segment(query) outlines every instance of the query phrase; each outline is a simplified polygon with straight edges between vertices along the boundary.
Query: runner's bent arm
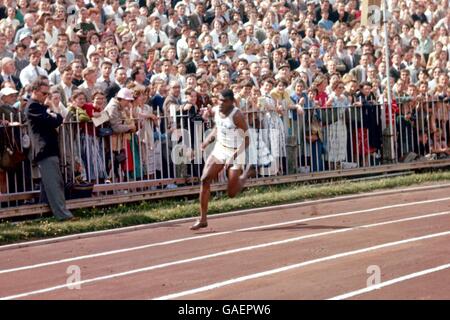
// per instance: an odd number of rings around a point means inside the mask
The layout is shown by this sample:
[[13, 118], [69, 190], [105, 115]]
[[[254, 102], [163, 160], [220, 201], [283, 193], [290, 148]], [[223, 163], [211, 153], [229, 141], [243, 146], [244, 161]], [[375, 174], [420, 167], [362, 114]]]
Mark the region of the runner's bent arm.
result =
[[241, 111], [238, 111], [234, 116], [233, 120], [235, 123], [237, 128], [241, 130], [245, 133], [244, 142], [238, 148], [233, 158], [236, 159], [241, 153], [247, 149], [250, 143], [248, 131], [248, 126], [244, 116]]
[[202, 144], [202, 148], [204, 149], [210, 144], [215, 141], [217, 132], [217, 127], [214, 127], [211, 132]]

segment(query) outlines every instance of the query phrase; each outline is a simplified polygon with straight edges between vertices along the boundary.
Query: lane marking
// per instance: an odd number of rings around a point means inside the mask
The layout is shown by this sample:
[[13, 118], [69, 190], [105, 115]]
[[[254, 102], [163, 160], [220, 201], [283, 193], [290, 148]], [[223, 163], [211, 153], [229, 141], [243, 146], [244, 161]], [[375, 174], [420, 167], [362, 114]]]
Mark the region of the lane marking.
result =
[[49, 292], [65, 288], [69, 286], [75, 286], [112, 279], [149, 271], [165, 268], [172, 266], [194, 262], [232, 254], [280, 245], [302, 240], [333, 234], [347, 232], [355, 230], [380, 226], [428, 218], [450, 214], [450, 211], [445, 211], [421, 216], [405, 218], [397, 220], [359, 226], [346, 229], [342, 229], [307, 235], [271, 242], [255, 245], [222, 251], [206, 255], [180, 260], [165, 263], [146, 267], [108, 275], [61, 285], [33, 291], [14, 295], [0, 298], [0, 300], [8, 300], [26, 297], [37, 294]]
[[[293, 203], [273, 206], [235, 211], [211, 215], [210, 219], [215, 219], [225, 217], [229, 217], [274, 210], [282, 208], [290, 208], [310, 206], [310, 205], [325, 204], [332, 202], [336, 202], [367, 198], [367, 197], [386, 196], [404, 192], [414, 192], [426, 190], [430, 190], [432, 191], [444, 189], [450, 187], [450, 184], [441, 184], [428, 186], [406, 188], [364, 193], [313, 200], [297, 202]], [[71, 235], [39, 240], [23, 242], [0, 246], [0, 251], [18, 249], [41, 245], [52, 244], [65, 241], [84, 239], [99, 236], [111, 235], [148, 229], [167, 226], [194, 221], [196, 217], [185, 218], [156, 223], [147, 224], [97, 231], [83, 233], [79, 233]]]
[[0, 270], [0, 275], [3, 274], [27, 270], [50, 266], [60, 264], [94, 258], [146, 249], [156, 247], [180, 243], [193, 240], [197, 240], [242, 232], [251, 231], [269, 228], [279, 227], [297, 223], [313, 221], [350, 215], [361, 214], [384, 210], [432, 203], [450, 200], [450, 197], [426, 200], [372, 208], [360, 210], [339, 213], [316, 217], [293, 220], [278, 223], [238, 229], [208, 234], [199, 236], [195, 236], [160, 242], [131, 247], [92, 254], [57, 260], [8, 269]]
[[359, 295], [383, 288], [391, 285], [405, 281], [419, 277], [432, 273], [444, 270], [450, 268], [450, 263], [428, 269], [406, 275], [396, 278], [374, 285], [357, 290], [340, 295], [327, 299], [328, 300], [341, 300], [350, 298]]
[[232, 285], [246, 281], [264, 277], [296, 269], [310, 265], [358, 254], [377, 250], [413, 242], [450, 235], [450, 231], [445, 231], [447, 232], [438, 233], [392, 242], [356, 250], [350, 251], [329, 256], [282, 267], [248, 275], [219, 282], [193, 289], [167, 295], [155, 298], [152, 300], [165, 300], [174, 299], [217, 289], [223, 287]]

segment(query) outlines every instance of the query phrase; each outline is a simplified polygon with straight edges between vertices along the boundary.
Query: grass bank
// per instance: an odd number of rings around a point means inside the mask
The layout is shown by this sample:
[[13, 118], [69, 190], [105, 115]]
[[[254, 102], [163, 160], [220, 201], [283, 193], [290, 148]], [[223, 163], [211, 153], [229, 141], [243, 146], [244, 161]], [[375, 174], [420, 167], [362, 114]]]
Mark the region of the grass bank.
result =
[[[59, 222], [52, 218], [44, 218], [21, 222], [6, 222], [0, 223], [0, 245], [6, 244], [67, 235], [144, 224], [159, 222], [188, 217], [198, 216], [198, 200], [167, 199], [159, 201], [151, 201], [134, 204], [119, 205], [111, 208], [95, 208], [75, 210], [74, 214], [82, 219], [75, 222]], [[210, 214], [214, 214], [238, 210], [309, 200], [325, 198], [410, 186], [450, 181], [450, 172], [444, 171], [415, 174], [410, 175], [355, 182], [346, 180], [322, 184], [293, 184], [250, 188], [234, 199], [230, 199], [224, 196], [213, 198], [210, 204]]]

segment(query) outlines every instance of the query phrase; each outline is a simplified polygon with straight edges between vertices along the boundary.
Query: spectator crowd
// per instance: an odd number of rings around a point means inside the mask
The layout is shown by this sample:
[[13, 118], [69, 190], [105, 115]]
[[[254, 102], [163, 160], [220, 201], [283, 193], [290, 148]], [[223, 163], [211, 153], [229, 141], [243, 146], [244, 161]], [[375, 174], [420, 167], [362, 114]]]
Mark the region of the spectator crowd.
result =
[[[80, 177], [85, 181], [99, 183], [200, 175], [203, 164], [184, 166], [173, 160], [174, 149], [192, 164], [194, 156], [182, 148], [176, 150], [179, 140], [192, 147], [203, 131], [213, 128], [211, 109], [218, 105], [220, 91], [231, 87], [236, 98], [236, 105], [248, 115], [249, 126], [257, 131], [252, 134], [252, 163], [261, 175], [274, 175], [288, 172], [289, 145], [297, 145], [296, 167], [316, 171], [342, 168], [344, 163], [375, 164], [385, 155], [383, 130], [392, 124], [396, 149], [394, 157], [403, 162], [413, 151], [418, 157], [433, 153], [447, 156], [449, 144], [450, 9], [448, 0], [387, 0], [389, 19], [387, 24], [390, 61], [386, 60], [383, 22], [372, 21], [362, 26], [362, 1], [352, 0], [243, 0], [138, 0], [0, 0], [0, 156], [9, 150], [13, 139], [25, 150], [36, 148], [29, 124], [29, 107], [39, 94], [47, 95], [42, 101], [49, 113], [61, 117], [62, 126], [58, 128], [60, 165], [65, 181]], [[0, 168], [0, 193], [17, 192], [31, 188], [23, 177], [36, 176], [31, 166], [12, 169]], [[388, 111], [388, 83], [392, 89], [392, 115]], [[33, 164], [35, 152], [28, 152], [28, 161]]]

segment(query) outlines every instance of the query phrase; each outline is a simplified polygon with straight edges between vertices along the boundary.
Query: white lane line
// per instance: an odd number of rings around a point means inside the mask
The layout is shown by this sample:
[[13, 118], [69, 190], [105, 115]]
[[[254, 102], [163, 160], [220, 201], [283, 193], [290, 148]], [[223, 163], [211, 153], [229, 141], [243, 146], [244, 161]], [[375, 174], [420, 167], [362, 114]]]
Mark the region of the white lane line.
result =
[[261, 244], [223, 251], [187, 259], [179, 260], [165, 263], [132, 270], [124, 272], [94, 278], [76, 282], [56, 286], [34, 291], [0, 298], [0, 300], [8, 300], [20, 298], [65, 288], [69, 286], [74, 286], [106, 280], [135, 274], [187, 263], [195, 262], [221, 256], [223, 256], [258, 249], [285, 244], [306, 239], [318, 237], [333, 234], [342, 233], [364, 228], [370, 228], [385, 225], [428, 218], [450, 214], [450, 210], [445, 212], [440, 212], [422, 216], [412, 217], [396, 220], [359, 226], [346, 229], [342, 229], [319, 233], [296, 237], [278, 241], [265, 243]]
[[174, 299], [204, 292], [246, 281], [268, 276], [307, 266], [313, 264], [324, 262], [353, 255], [359, 254], [399, 245], [423, 240], [450, 235], [450, 231], [445, 231], [447, 232], [438, 233], [392, 242], [347, 252], [337, 254], [317, 259], [307, 261], [279, 268], [269, 270], [240, 277], [220, 282], [215, 283], [197, 288], [167, 295], [155, 298], [152, 300], [165, 300]]
[[350, 298], [359, 295], [383, 288], [384, 287], [388, 286], [422, 276], [432, 273], [444, 270], [450, 268], [450, 264], [445, 264], [440, 266], [424, 270], [406, 275], [396, 278], [374, 285], [357, 290], [351, 292], [336, 296], [326, 300], [341, 300]]
[[325, 219], [345, 216], [358, 214], [362, 214], [390, 209], [440, 202], [446, 201], [450, 200], [450, 197], [434, 199], [391, 205], [360, 210], [339, 213], [323, 216], [286, 221], [284, 222], [258, 226], [238, 229], [208, 234], [199, 236], [195, 236], [166, 241], [121, 249], [102, 252], [92, 254], [57, 260], [36, 264], [0, 270], [0, 275], [3, 274], [27, 270], [50, 266], [60, 264], [94, 258], [146, 249], [156, 247], [180, 243], [193, 240], [197, 240], [231, 234], [241, 232], [251, 231], [269, 228], [279, 227], [297, 223], [313, 221]]
[[[287, 204], [249, 209], [235, 211], [211, 215], [211, 219], [236, 216], [252, 213], [260, 213], [263, 209], [268, 211], [282, 208], [286, 209], [291, 208], [323, 204], [327, 204], [331, 202], [345, 201], [361, 199], [369, 197], [386, 196], [406, 192], [414, 192], [428, 190], [432, 191], [444, 189], [450, 187], [450, 184], [441, 184], [437, 185], [416, 187], [411, 187], [400, 189], [396, 189], [341, 196], [329, 198], [304, 201]], [[0, 246], [0, 251], [4, 251], [9, 250], [25, 248], [42, 245], [58, 243], [64, 241], [85, 239], [91, 237], [111, 235], [121, 233], [138, 231], [146, 229], [169, 226], [176, 224], [194, 221], [197, 218], [193, 217], [191, 218], [185, 218], [156, 223], [144, 224], [133, 226], [97, 231], [81, 233], [47, 239], [23, 242]]]

